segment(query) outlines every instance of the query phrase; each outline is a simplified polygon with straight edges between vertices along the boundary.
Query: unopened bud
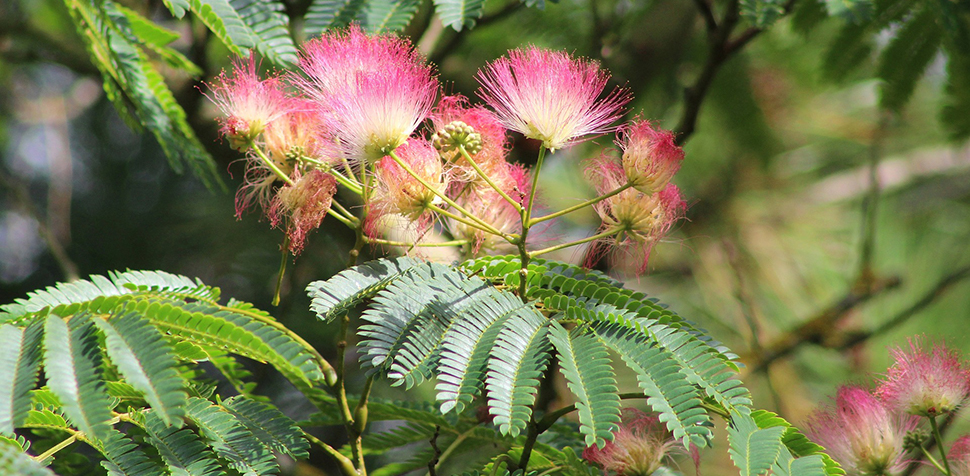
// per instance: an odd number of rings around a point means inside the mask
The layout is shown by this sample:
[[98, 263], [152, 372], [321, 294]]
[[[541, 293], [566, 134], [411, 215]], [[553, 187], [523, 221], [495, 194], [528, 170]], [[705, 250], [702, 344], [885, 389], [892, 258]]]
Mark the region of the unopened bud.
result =
[[472, 127], [461, 121], [453, 121], [434, 134], [431, 139], [433, 146], [441, 152], [449, 152], [458, 149], [459, 146], [463, 146], [470, 155], [474, 155], [481, 151], [483, 146], [481, 135], [475, 131]]
[[903, 443], [904, 447], [907, 451], [916, 449], [921, 447], [923, 443], [928, 437], [929, 435], [927, 431], [922, 429], [914, 429], [914, 430], [907, 432], [904, 438]]

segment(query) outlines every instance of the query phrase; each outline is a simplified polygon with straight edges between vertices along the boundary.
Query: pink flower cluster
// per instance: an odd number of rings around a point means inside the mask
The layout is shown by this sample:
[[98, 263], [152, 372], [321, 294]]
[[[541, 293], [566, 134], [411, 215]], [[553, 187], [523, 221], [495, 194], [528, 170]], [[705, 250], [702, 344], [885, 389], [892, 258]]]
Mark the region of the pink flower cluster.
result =
[[622, 411], [620, 427], [615, 431], [613, 441], [607, 443], [601, 448], [594, 445], [585, 449], [582, 456], [586, 461], [599, 465], [605, 472], [618, 476], [649, 476], [661, 468], [672, 450], [678, 446], [676, 441], [656, 414], [642, 412], [632, 408], [626, 408]]
[[[940, 415], [955, 411], [970, 395], [970, 373], [957, 353], [938, 343], [930, 346], [923, 337], [909, 339], [908, 349], [898, 348], [890, 350], [895, 362], [873, 392], [859, 386], [844, 386], [839, 389], [835, 401], [835, 408], [816, 413], [808, 424], [808, 435], [827, 449], [828, 453], [851, 475], [891, 476], [901, 474], [913, 459], [904, 442], [908, 433], [916, 429], [922, 416], [934, 419]], [[970, 436], [957, 440], [951, 448], [949, 458], [955, 475], [970, 476]]]
[[[596, 62], [532, 46], [512, 51], [479, 71], [480, 96], [490, 108], [472, 104], [461, 95], [438, 98], [440, 86], [434, 70], [407, 40], [389, 35], [368, 35], [358, 26], [347, 27], [305, 42], [297, 71], [260, 78], [254, 59], [236, 61], [232, 73], [222, 74], [211, 88], [210, 97], [222, 112], [221, 131], [232, 147], [247, 154], [245, 182], [236, 195], [237, 215], [258, 204], [274, 226], [286, 229], [290, 252], [300, 253], [309, 232], [317, 228], [328, 213], [351, 227], [360, 222], [372, 243], [380, 243], [385, 223], [405, 221], [423, 233], [435, 226], [468, 246], [470, 252], [496, 248], [521, 232], [532, 208], [533, 173], [508, 161], [510, 130], [540, 141], [549, 152], [613, 130], [631, 96], [621, 87], [605, 94], [610, 75]], [[600, 194], [611, 194], [596, 205], [605, 231], [612, 232], [608, 242], [642, 253], [644, 271], [650, 250], [683, 214], [685, 206], [678, 189], [669, 183], [684, 156], [671, 134], [639, 119], [621, 127], [617, 141], [623, 157], [595, 161], [589, 174]], [[338, 188], [357, 194], [365, 201], [362, 207], [344, 207], [334, 201]], [[358, 218], [349, 210], [364, 211]], [[420, 128], [430, 118], [428, 131]]]

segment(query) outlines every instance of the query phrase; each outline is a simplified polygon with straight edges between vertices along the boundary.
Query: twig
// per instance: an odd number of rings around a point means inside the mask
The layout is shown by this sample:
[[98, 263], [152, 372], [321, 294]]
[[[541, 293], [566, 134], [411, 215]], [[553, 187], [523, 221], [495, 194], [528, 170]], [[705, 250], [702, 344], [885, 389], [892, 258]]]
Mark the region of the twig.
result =
[[[707, 59], [701, 72], [692, 86], [684, 89], [684, 107], [681, 119], [675, 129], [676, 143], [681, 146], [694, 133], [701, 106], [716, 75], [725, 61], [744, 47], [764, 30], [760, 28], [750, 28], [731, 40], [731, 35], [740, 19], [738, 0], [731, 0], [727, 7], [723, 19], [718, 23], [709, 4], [704, 0], [694, 0], [707, 26], [709, 42], [709, 50]], [[796, 0], [789, 0], [784, 7], [784, 15], [790, 13]]]
[[761, 355], [752, 355], [750, 362], [751, 373], [759, 372], [776, 360], [786, 356], [806, 342], [820, 343], [835, 334], [834, 325], [854, 308], [881, 293], [899, 286], [901, 282], [897, 276], [874, 281], [871, 286], [863, 289], [855, 288], [850, 289], [843, 297], [796, 328], [780, 336], [765, 346]]
[[[901, 476], [911, 476], [916, 473], [919, 469], [925, 467], [922, 456], [933, 450], [937, 443], [935, 438], [928, 438], [927, 441], [922, 450], [914, 460], [910, 461], [908, 466]], [[939, 426], [939, 430], [941, 434], [945, 434], [957, 417], [957, 412], [951, 412], [943, 422]]]
[[875, 129], [869, 149], [868, 180], [868, 190], [864, 205], [861, 229], [860, 260], [858, 277], [860, 284], [864, 285], [870, 281], [874, 274], [872, 267], [872, 263], [874, 255], [878, 205], [880, 194], [880, 185], [878, 177], [878, 169], [883, 149], [884, 141], [891, 117], [891, 113], [887, 111], [881, 111], [879, 121]]
[[441, 454], [441, 451], [437, 445], [437, 440], [439, 436], [440, 432], [440, 426], [435, 424], [435, 431], [431, 438], [429, 442], [431, 446], [433, 451], [433, 455], [431, 459], [428, 464], [429, 472], [429, 476], [437, 476], [436, 468]]
[[850, 335], [842, 337], [840, 341], [830, 343], [829, 347], [843, 350], [856, 345], [870, 338], [884, 333], [903, 323], [934, 302], [943, 295], [953, 286], [970, 277], [970, 266], [965, 266], [944, 277], [933, 287], [912, 305], [877, 327], [869, 331]]

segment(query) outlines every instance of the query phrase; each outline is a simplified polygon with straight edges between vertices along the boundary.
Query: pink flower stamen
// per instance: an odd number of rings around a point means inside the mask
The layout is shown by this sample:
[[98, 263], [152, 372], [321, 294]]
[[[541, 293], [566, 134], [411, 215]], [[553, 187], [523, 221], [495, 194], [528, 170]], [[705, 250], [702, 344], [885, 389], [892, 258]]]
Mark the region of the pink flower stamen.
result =
[[684, 158], [684, 151], [675, 144], [673, 132], [655, 128], [649, 121], [636, 120], [620, 128], [617, 133], [617, 144], [622, 150], [622, 164], [627, 177], [636, 189], [648, 194], [664, 189], [679, 169]]
[[898, 348], [890, 350], [895, 362], [877, 388], [877, 394], [888, 403], [900, 411], [932, 417], [951, 412], [960, 406], [970, 394], [970, 371], [963, 364], [958, 353], [939, 343], [933, 345], [931, 350], [927, 351], [928, 344], [922, 337], [910, 338], [908, 349]]

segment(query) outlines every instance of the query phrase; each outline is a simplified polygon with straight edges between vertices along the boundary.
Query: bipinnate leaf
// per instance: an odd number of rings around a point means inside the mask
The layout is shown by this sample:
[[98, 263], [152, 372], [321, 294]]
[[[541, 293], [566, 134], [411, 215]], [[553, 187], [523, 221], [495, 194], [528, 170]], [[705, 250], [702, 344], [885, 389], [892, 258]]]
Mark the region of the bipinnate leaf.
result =
[[297, 459], [304, 459], [308, 457], [309, 443], [304, 437], [302, 431], [296, 423], [273, 406], [267, 403], [258, 402], [248, 398], [236, 396], [222, 402], [221, 406], [234, 416], [237, 420], [244, 424], [263, 445], [278, 453], [285, 453]]
[[41, 339], [43, 327], [43, 320], [36, 320], [24, 328], [6, 324], [0, 326], [0, 431], [1, 435], [14, 436], [14, 429], [24, 421], [31, 406], [30, 392], [37, 383], [39, 367], [41, 360]]
[[732, 413], [731, 424], [728, 429], [729, 441], [729, 454], [742, 476], [759, 476], [767, 472], [776, 463], [782, 447], [782, 436], [785, 431], [785, 427], [774, 427], [759, 429], [756, 423], [750, 416], [739, 413]]
[[344, 270], [329, 279], [311, 282], [306, 288], [311, 300], [310, 308], [320, 319], [328, 321], [342, 314], [365, 299], [372, 297], [389, 284], [412, 268], [423, 262], [407, 257], [381, 259], [368, 262]]
[[110, 410], [112, 406], [106, 393], [100, 371], [101, 357], [94, 325], [87, 314], [79, 314], [71, 317], [66, 323], [61, 316], [49, 315], [46, 319], [44, 333], [44, 365], [48, 385], [63, 406], [64, 412], [75, 427], [87, 435], [97, 439], [105, 438], [112, 427], [108, 423], [112, 416]]
[[106, 348], [109, 357], [130, 385], [144, 394], [145, 398], [160, 419], [168, 425], [181, 426], [187, 396], [183, 380], [176, 370], [176, 361], [170, 348], [156, 328], [151, 325], [148, 320], [133, 313], [128, 313], [101, 320], [94, 321], [105, 336]]
[[566, 379], [568, 388], [577, 398], [576, 407], [580, 424], [580, 432], [584, 434], [586, 445], [603, 447], [607, 441], [611, 441], [620, 419], [620, 403], [614, 374], [606, 346], [593, 334], [583, 327], [577, 327], [571, 332], [566, 330], [557, 322], [553, 321], [550, 327], [549, 339], [558, 353], [561, 370]]
[[219, 457], [227, 461], [229, 467], [247, 476], [259, 476], [278, 473], [279, 467], [270, 450], [230, 413], [223, 408], [200, 398], [190, 397], [186, 410], [186, 414], [199, 430]]
[[453, 28], [456, 31], [460, 31], [464, 28], [473, 28], [477, 19], [483, 16], [485, 0], [433, 0], [436, 12], [440, 18], [444, 26]]
[[539, 380], [548, 363], [551, 347], [548, 337], [549, 321], [533, 309], [527, 312], [517, 314], [508, 319], [498, 336], [487, 365], [486, 387], [489, 410], [501, 432], [516, 437], [526, 427], [532, 415], [532, 409], [538, 390]]
[[198, 435], [188, 428], [178, 428], [167, 425], [152, 411], [144, 412], [144, 427], [148, 436], [147, 440], [156, 450], [172, 476], [222, 476], [226, 474], [216, 458], [215, 453], [204, 444]]

